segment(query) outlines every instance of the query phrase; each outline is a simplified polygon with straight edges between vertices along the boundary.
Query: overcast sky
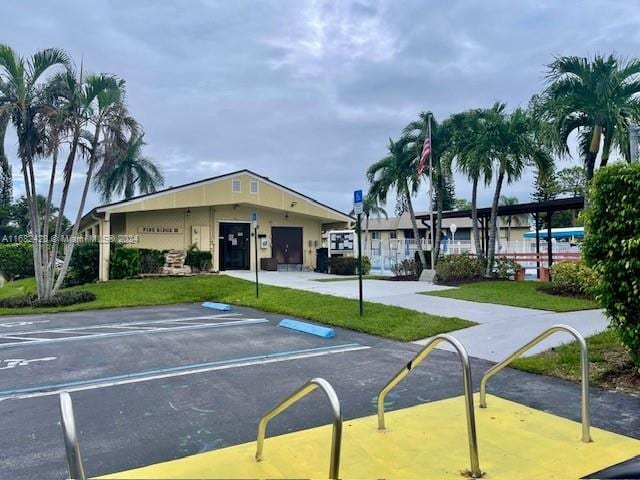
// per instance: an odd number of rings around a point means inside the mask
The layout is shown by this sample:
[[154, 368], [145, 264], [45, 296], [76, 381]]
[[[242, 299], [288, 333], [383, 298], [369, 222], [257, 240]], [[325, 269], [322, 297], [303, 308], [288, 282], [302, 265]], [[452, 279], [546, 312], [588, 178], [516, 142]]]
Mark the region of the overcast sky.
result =
[[[545, 67], [556, 55], [589, 55], [614, 51], [624, 56], [640, 55], [640, 6], [637, 1], [501, 0], [396, 1], [227, 0], [219, 1], [54, 1], [4, 0], [0, 28], [0, 39], [26, 56], [43, 47], [63, 47], [78, 63], [83, 55], [85, 70], [114, 73], [126, 80], [129, 108], [146, 130], [147, 151], [160, 165], [169, 187], [246, 167], [347, 212], [354, 188], [366, 188], [366, 167], [383, 156], [389, 137], [396, 138], [403, 127], [423, 110], [432, 110], [438, 119], [468, 108], [489, 106], [498, 99], [513, 107], [524, 104], [543, 86]], [[529, 173], [517, 184], [506, 186], [504, 193], [528, 200], [533, 177]], [[456, 175], [457, 196], [468, 198], [470, 189], [465, 179]], [[14, 157], [16, 196], [24, 189]], [[424, 192], [415, 200], [418, 210], [428, 207]], [[481, 206], [489, 204], [490, 190], [481, 193]], [[15, 136], [8, 136], [9, 150], [14, 152]], [[101, 203], [94, 193], [87, 207]], [[78, 191], [80, 178], [74, 179], [74, 188]]]

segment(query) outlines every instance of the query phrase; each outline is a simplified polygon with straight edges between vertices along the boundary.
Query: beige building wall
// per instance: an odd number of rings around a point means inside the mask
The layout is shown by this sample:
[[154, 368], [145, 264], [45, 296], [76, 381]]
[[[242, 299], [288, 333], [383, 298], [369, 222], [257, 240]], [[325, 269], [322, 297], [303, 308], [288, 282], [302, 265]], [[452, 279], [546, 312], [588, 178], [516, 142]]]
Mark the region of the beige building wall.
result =
[[[303, 265], [313, 269], [316, 265], [315, 252], [322, 244], [323, 224], [318, 220], [300, 215], [262, 208], [250, 207], [217, 206], [142, 212], [130, 212], [121, 216], [111, 215], [111, 235], [116, 236], [138, 237], [138, 243], [127, 244], [132, 247], [165, 250], [171, 249], [186, 250], [196, 242], [199, 249], [213, 252], [213, 270], [219, 270], [219, 255], [220, 223], [242, 223], [251, 224], [252, 212], [258, 213], [258, 236], [265, 234], [269, 243], [265, 249], [258, 245], [258, 259], [272, 257], [271, 227], [302, 227], [303, 238], [302, 243]], [[255, 268], [255, 249], [253, 235], [251, 230], [250, 255], [251, 269]]]
[[99, 207], [86, 216], [88, 220], [80, 234], [85, 235], [100, 235], [103, 239], [100, 243], [100, 280], [108, 280], [109, 263], [110, 259], [109, 240], [122, 242], [130, 247], [163, 250], [175, 249], [186, 250], [194, 244], [200, 249], [212, 253], [214, 271], [220, 269], [219, 247], [221, 223], [246, 223], [250, 225], [253, 211], [258, 213], [258, 237], [266, 235], [267, 245], [258, 242], [258, 252], [256, 260], [253, 231], [250, 240], [250, 265], [253, 270], [259, 258], [272, 258], [272, 227], [300, 227], [302, 231], [302, 264], [309, 268], [316, 268], [316, 249], [322, 247], [322, 231], [347, 227], [351, 220], [345, 215], [249, 171], [240, 172], [171, 189], [128, 201]]

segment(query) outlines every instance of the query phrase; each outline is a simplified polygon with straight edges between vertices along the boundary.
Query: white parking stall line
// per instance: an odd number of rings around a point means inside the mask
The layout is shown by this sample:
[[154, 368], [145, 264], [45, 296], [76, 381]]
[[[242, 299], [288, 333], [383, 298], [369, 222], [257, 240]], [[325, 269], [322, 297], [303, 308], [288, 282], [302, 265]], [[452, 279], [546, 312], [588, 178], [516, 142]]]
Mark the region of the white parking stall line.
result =
[[[114, 323], [108, 323], [90, 326], [67, 327], [63, 328], [27, 331], [11, 332], [7, 333], [7, 335], [25, 335], [45, 333], [56, 333], [70, 331], [78, 331], [87, 330], [100, 327], [109, 328], [119, 328], [122, 326], [149, 325], [154, 324], [160, 324], [169, 322], [184, 321], [213, 320], [223, 317], [220, 315], [205, 315], [207, 316], [185, 317], [180, 317], [171, 319], [153, 320], [137, 321]], [[5, 334], [0, 334], [1, 338]], [[233, 314], [237, 316], [241, 314]]]
[[[166, 332], [177, 332], [199, 329], [219, 328], [264, 323], [268, 323], [270, 320], [264, 319], [245, 319], [213, 323], [206, 323], [193, 325], [173, 326], [160, 326], [156, 328], [148, 329], [139, 328], [132, 331], [99, 333], [90, 335], [63, 337], [61, 338], [43, 338], [10, 336], [6, 335], [0, 335], [0, 339], [7, 338], [12, 339], [31, 340], [27, 342], [23, 341], [8, 343], [0, 343], [0, 349], [23, 346], [36, 343], [40, 345], [80, 340], [89, 340], [142, 334], [146, 334]], [[72, 329], [63, 329], [70, 334], [73, 335]], [[56, 330], [59, 334], [62, 330]], [[27, 334], [33, 332], [24, 332]], [[143, 322], [146, 323], [154, 323], [152, 322]]]
[[49, 385], [0, 392], [0, 402], [12, 399], [24, 399], [57, 395], [61, 392], [73, 392], [97, 389], [169, 378], [243, 367], [270, 364], [302, 359], [320, 357], [335, 354], [367, 350], [372, 347], [357, 344], [344, 344], [303, 350], [284, 352], [227, 360], [210, 362], [205, 364], [162, 369], [154, 372], [145, 372], [133, 373], [107, 378], [73, 382], [65, 384]]
[[1, 334], [0, 339], [14, 339], [19, 340], [38, 341], [43, 340], [43, 339], [36, 337], [27, 337], [11, 335], [2, 335]]

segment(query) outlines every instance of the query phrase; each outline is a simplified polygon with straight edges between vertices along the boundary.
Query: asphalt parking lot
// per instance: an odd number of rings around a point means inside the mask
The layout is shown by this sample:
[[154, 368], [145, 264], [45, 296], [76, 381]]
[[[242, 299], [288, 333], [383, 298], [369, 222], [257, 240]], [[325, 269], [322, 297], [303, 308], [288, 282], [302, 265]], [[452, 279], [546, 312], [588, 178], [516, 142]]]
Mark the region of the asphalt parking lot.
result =
[[[378, 391], [421, 347], [336, 328], [336, 338], [325, 339], [277, 327], [282, 316], [234, 306], [231, 312], [218, 312], [193, 305], [171, 306], [0, 318], [0, 415], [3, 420], [0, 438], [0, 478], [23, 479], [65, 478], [66, 468], [58, 408], [58, 392], [69, 391], [73, 399], [86, 472], [92, 477], [254, 440], [257, 422], [263, 413], [310, 378], [320, 376], [332, 383], [341, 399], [345, 419], [373, 414]], [[503, 397], [579, 421], [580, 390], [578, 385], [507, 369], [490, 382], [489, 391]], [[459, 395], [462, 389], [459, 362], [453, 353], [438, 350], [387, 397], [390, 410]], [[640, 438], [639, 397], [596, 391], [592, 395], [593, 425]], [[330, 421], [323, 395], [311, 395], [270, 423], [269, 435], [320, 425]], [[491, 364], [485, 361], [472, 359], [474, 384]]]

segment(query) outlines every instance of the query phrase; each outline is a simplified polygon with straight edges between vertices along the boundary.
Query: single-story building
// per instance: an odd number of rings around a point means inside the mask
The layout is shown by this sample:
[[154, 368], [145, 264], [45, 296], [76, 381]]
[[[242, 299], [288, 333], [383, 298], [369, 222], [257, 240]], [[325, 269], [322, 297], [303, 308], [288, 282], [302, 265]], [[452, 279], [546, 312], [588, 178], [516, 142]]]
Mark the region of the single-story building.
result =
[[[162, 250], [186, 250], [193, 246], [212, 253], [212, 267], [214, 271], [234, 269], [254, 269], [258, 260], [272, 257], [281, 269], [315, 268], [316, 249], [323, 246], [323, 231], [348, 227], [352, 219], [346, 214], [249, 170], [242, 170], [97, 207], [83, 217], [80, 228], [80, 235], [100, 239], [100, 280], [105, 281], [109, 277], [110, 242], [120, 242], [132, 247]], [[253, 237], [252, 219], [254, 212], [257, 216], [258, 258], [256, 259]]]

